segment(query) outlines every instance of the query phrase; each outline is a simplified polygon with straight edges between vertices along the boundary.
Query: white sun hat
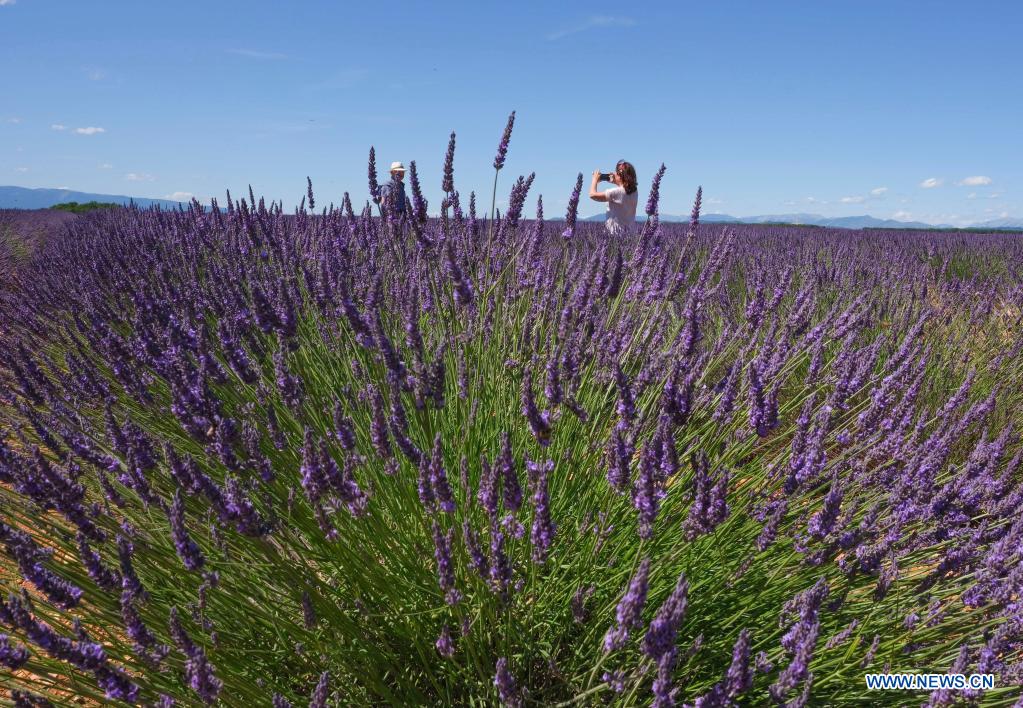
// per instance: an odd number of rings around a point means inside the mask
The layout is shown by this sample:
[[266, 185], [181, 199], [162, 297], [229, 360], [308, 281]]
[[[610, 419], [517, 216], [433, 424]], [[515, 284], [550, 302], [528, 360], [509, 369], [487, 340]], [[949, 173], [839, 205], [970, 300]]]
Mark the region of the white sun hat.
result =
[[405, 172], [406, 170], [402, 162], [397, 161], [391, 163], [390, 170], [392, 172], [396, 171]]

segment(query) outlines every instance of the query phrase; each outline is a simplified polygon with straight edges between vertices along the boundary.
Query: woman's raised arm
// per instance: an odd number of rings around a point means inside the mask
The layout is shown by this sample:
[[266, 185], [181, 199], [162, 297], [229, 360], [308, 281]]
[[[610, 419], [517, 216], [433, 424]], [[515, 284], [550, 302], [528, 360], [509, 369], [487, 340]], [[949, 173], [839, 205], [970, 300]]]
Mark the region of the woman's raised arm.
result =
[[607, 202], [607, 197], [605, 193], [597, 191], [597, 187], [599, 183], [601, 173], [599, 169], [593, 171], [591, 186], [589, 192], [589, 196], [592, 200], [600, 202]]

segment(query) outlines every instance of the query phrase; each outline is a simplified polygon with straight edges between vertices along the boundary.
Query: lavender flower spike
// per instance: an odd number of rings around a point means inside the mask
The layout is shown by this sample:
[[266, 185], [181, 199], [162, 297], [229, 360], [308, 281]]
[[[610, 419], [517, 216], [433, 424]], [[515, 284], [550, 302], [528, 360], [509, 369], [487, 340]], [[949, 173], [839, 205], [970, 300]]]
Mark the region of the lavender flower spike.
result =
[[188, 570], [199, 570], [203, 567], [205, 560], [201, 550], [188, 534], [185, 524], [185, 512], [184, 503], [180, 489], [176, 489], [169, 513], [173, 540], [179, 557]]
[[535, 512], [533, 524], [531, 532], [532, 556], [533, 561], [542, 565], [546, 560], [557, 528], [550, 517], [550, 503], [548, 491], [548, 474], [554, 467], [554, 462], [536, 463], [529, 461], [526, 466], [531, 469], [531, 476], [535, 474], [535, 482], [533, 486], [533, 501]]
[[519, 708], [523, 703], [515, 680], [508, 668], [508, 660], [504, 657], [500, 657], [496, 663], [496, 672], [494, 681], [501, 703], [509, 708]]
[[659, 195], [659, 189], [662, 178], [666, 170], [666, 166], [662, 163], [659, 169], [654, 176], [645, 210], [645, 212], [649, 217], [653, 217], [658, 213]]
[[638, 568], [630, 583], [627, 591], [619, 603], [616, 610], [616, 625], [607, 632], [604, 639], [604, 650], [606, 654], [621, 648], [629, 638], [629, 632], [639, 626], [641, 613], [646, 600], [650, 558], [644, 558]]
[[379, 187], [377, 175], [376, 164], [375, 149], [371, 146], [369, 151], [368, 166], [368, 182], [370, 195], [375, 201], [379, 194]]
[[545, 411], [541, 413], [536, 406], [532, 386], [532, 372], [528, 370], [523, 378], [522, 393], [522, 412], [525, 417], [534, 436], [542, 447], [549, 446], [551, 433], [549, 412]]
[[578, 173], [577, 181], [569, 200], [566, 215], [566, 228], [561, 235], [567, 240], [571, 240], [574, 236], [577, 219], [579, 201], [582, 189], [583, 177], [582, 173]]
[[324, 671], [321, 675], [310, 699], [309, 708], [326, 708], [329, 695], [329, 673]]
[[687, 607], [688, 582], [683, 572], [679, 577], [672, 592], [658, 610], [648, 629], [642, 645], [643, 653], [658, 662], [664, 657], [676, 651], [675, 643], [678, 631]]
[[8, 635], [0, 633], [0, 664], [12, 670], [18, 670], [27, 662], [30, 657], [28, 650], [23, 644], [13, 644]]
[[453, 174], [453, 163], [455, 148], [456, 133], [452, 132], [450, 138], [445, 158], [443, 169], [442, 191], [449, 194], [454, 191]]
[[498, 147], [496, 156], [493, 164], [495, 169], [499, 171], [503, 168], [505, 161], [513, 128], [515, 117], [515, 111], [511, 111], [505, 129]]

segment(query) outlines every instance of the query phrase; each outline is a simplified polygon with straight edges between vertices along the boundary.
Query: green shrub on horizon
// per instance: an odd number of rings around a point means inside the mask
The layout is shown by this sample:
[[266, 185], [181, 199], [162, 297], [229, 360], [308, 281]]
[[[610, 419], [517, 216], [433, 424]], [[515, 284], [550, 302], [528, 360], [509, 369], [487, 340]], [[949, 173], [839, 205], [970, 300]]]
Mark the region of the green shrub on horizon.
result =
[[100, 209], [106, 209], [117, 208], [122, 205], [114, 203], [92, 201], [81, 203], [72, 201], [51, 206], [50, 209], [66, 211], [77, 214], [86, 213]]

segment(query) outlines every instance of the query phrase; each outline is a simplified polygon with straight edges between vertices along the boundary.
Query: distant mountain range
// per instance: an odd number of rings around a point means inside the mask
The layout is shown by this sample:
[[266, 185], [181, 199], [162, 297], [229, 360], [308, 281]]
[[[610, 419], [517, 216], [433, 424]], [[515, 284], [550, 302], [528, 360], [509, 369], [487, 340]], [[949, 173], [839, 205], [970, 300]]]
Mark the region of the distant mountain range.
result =
[[132, 202], [141, 207], [157, 205], [176, 209], [180, 203], [176, 201], [115, 195], [88, 193], [64, 189], [54, 189], [40, 188], [34, 189], [12, 186], [0, 186], [0, 208], [31, 209], [39, 209], [48, 208], [61, 203], [74, 202], [83, 203], [92, 201], [108, 203], [125, 204]]
[[[710, 213], [701, 215], [701, 221], [708, 223], [737, 223], [752, 224], [781, 223], [852, 229], [875, 228], [904, 229], [941, 229], [962, 228], [947, 224], [930, 224], [914, 221], [907, 222], [873, 217], [868, 215], [841, 217], [826, 217], [818, 214], [802, 213], [775, 214], [738, 217], [726, 214]], [[140, 207], [158, 205], [164, 208], [176, 208], [184, 203], [171, 200], [80, 192], [72, 190], [39, 188], [33, 189], [14, 186], [0, 186], [0, 208], [41, 209], [72, 201], [81, 203], [93, 201], [122, 204], [133, 202]], [[1023, 230], [1023, 219], [998, 219], [969, 225], [970, 229]], [[686, 215], [660, 214], [660, 220], [666, 222], [688, 222], [690, 217]], [[584, 218], [585, 221], [604, 221], [605, 215], [600, 214]], [[637, 222], [645, 221], [645, 215], [637, 215]]]
[[[949, 229], [960, 228], [1004, 230], [1023, 230], [1023, 219], [1002, 219], [972, 224], [966, 227], [958, 227], [948, 224], [931, 224], [914, 221], [899, 221], [891, 219], [882, 219], [867, 215], [840, 217], [827, 217], [817, 214], [797, 213], [762, 215], [739, 217], [718, 213], [701, 214], [701, 221], [707, 223], [732, 223], [755, 224], [778, 223], [853, 229], [875, 228], [890, 229]], [[690, 216], [661, 214], [660, 219], [664, 222], [689, 222]], [[590, 217], [586, 217], [585, 221], [604, 221], [605, 214], [598, 214]], [[637, 215], [637, 222], [645, 221], [645, 215]]]

